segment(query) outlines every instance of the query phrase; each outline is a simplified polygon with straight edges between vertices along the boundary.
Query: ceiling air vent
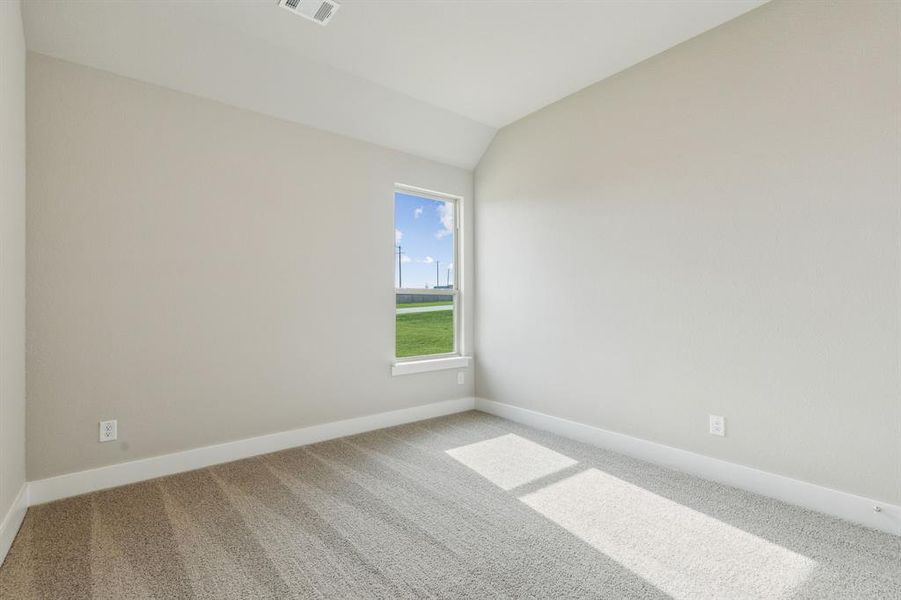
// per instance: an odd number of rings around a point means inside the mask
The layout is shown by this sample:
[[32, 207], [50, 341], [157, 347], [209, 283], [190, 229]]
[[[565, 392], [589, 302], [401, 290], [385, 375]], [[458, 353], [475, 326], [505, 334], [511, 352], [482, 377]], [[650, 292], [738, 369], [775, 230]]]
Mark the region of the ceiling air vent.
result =
[[340, 5], [332, 0], [280, 0], [278, 5], [293, 13], [313, 21], [321, 25], [326, 25], [331, 19], [340, 6]]

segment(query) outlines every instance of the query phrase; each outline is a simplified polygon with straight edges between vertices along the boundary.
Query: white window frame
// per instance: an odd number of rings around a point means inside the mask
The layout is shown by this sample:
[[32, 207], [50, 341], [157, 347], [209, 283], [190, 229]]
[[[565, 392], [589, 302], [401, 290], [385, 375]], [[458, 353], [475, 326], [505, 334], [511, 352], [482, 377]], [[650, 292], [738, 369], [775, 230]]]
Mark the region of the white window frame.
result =
[[[453, 330], [454, 347], [452, 352], [436, 354], [402, 357], [396, 357], [392, 369], [393, 375], [402, 375], [444, 369], [462, 368], [469, 365], [469, 358], [464, 356], [463, 321], [463, 279], [464, 266], [462, 262], [461, 241], [463, 197], [399, 183], [394, 186], [394, 192], [412, 195], [430, 200], [452, 203], [454, 208], [454, 236], [452, 289], [414, 288], [394, 288], [393, 317], [395, 321], [393, 345], [396, 354], [396, 295], [407, 294], [442, 296], [450, 295], [453, 299]], [[395, 196], [392, 195], [392, 210], [396, 211]], [[396, 250], [392, 257], [395, 263], [393, 269], [396, 273]]]

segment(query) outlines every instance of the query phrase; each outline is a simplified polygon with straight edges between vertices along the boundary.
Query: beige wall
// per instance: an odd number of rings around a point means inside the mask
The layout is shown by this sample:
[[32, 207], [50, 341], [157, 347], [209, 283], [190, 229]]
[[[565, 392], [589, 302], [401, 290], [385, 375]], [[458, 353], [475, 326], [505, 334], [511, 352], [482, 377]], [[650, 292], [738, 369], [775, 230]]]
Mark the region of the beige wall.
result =
[[6, 514], [25, 480], [25, 182], [25, 47], [19, 2], [0, 2], [0, 522]]
[[[455, 370], [393, 378], [393, 186], [396, 181], [472, 198], [470, 172], [31, 53], [28, 59], [28, 322], [28, 477], [32, 479], [278, 431], [472, 395], [472, 384], [457, 385]], [[97, 443], [99, 419], [119, 420], [119, 442]]]
[[[901, 501], [901, 402], [899, 398], [899, 262], [901, 186], [899, 171], [899, 4], [887, 2], [774, 2], [502, 129], [476, 171], [477, 396], [486, 397], [886, 501]], [[708, 413], [726, 415], [728, 436], [720, 439], [706, 433]]]

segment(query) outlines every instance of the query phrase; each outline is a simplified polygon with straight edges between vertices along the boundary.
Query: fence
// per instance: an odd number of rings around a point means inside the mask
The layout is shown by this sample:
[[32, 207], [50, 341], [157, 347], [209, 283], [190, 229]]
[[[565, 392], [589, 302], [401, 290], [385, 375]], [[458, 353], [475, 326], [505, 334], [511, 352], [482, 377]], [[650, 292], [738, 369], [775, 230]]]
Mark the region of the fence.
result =
[[414, 294], [396, 294], [396, 303], [398, 304], [415, 303], [430, 302], [453, 301], [453, 295], [436, 295]]

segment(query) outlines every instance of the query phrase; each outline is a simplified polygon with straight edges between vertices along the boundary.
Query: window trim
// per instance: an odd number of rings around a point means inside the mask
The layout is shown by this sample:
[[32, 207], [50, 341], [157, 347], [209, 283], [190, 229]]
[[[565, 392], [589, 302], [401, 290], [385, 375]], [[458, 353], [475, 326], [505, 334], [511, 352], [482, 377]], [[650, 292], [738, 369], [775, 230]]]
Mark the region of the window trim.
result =
[[[454, 347], [452, 352], [436, 354], [396, 357], [397, 341], [395, 324], [393, 341], [394, 353], [394, 362], [392, 366], [392, 375], [399, 375], [443, 369], [467, 367], [470, 359], [464, 355], [465, 343], [463, 332], [464, 328], [463, 307], [463, 284], [465, 267], [461, 261], [463, 205], [464, 197], [400, 183], [395, 183], [392, 198], [392, 206], [395, 211], [394, 195], [398, 193], [413, 195], [428, 200], [451, 202], [454, 207], [453, 289], [417, 288], [394, 288], [393, 315], [396, 323], [396, 295], [405, 293], [427, 295], [451, 295], [453, 299], [453, 333]], [[396, 256], [392, 253], [392, 259], [396, 261]]]
[[471, 357], [459, 355], [429, 355], [435, 358], [431, 358], [418, 360], [404, 360], [396, 362], [392, 365], [392, 375], [396, 376], [441, 370], [467, 368], [471, 363]]

